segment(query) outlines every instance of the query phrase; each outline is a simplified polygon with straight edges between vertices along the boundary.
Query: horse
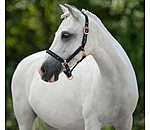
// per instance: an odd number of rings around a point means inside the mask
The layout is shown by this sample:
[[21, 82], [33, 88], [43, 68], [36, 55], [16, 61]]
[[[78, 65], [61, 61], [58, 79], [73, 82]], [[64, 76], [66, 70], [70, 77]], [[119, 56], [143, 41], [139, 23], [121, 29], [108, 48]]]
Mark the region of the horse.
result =
[[[14, 110], [19, 126], [19, 130], [31, 130], [35, 118], [38, 116], [44, 121], [48, 130], [98, 130], [107, 124], [114, 125], [116, 130], [131, 130], [133, 120], [132, 115], [136, 107], [138, 100], [138, 88], [135, 73], [131, 63], [127, 55], [121, 46], [104, 26], [99, 18], [88, 10], [82, 9], [82, 12], [76, 8], [67, 4], [64, 5], [66, 6], [60, 5], [63, 12], [60, 18], [64, 18], [57, 31], [56, 31], [54, 40], [49, 50], [52, 50], [56, 54], [57, 58], [48, 54], [44, 51], [36, 53], [22, 60], [17, 67], [12, 78], [12, 95]], [[78, 52], [67, 64], [66, 60], [62, 63], [57, 59], [68, 59], [78, 47], [82, 46], [81, 42], [86, 34], [86, 44], [82, 51]], [[68, 80], [62, 72], [66, 71], [70, 73], [70, 68], [83, 57], [83, 54], [89, 54], [81, 63], [79, 63], [71, 74], [72, 80]], [[88, 28], [85, 26], [88, 18]], [[69, 79], [70, 76], [66, 75]]]

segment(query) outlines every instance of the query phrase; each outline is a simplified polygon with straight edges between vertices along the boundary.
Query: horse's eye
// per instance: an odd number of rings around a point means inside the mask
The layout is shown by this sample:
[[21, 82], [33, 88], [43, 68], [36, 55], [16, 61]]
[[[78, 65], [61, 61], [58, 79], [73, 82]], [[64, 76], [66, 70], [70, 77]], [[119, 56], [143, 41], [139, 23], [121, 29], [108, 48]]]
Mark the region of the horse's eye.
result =
[[65, 33], [63, 34], [62, 35], [63, 40], [64, 39], [68, 39], [71, 35], [69, 33]]

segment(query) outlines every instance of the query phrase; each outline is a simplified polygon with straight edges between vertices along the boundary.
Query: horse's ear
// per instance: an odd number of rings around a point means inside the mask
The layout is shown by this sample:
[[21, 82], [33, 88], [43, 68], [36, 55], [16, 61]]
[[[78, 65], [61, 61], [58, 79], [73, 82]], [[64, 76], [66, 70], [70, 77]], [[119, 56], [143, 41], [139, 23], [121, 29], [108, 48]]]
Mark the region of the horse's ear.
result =
[[69, 5], [67, 4], [64, 5], [68, 8], [69, 13], [75, 18], [77, 18], [77, 14], [78, 12]]
[[61, 8], [64, 14], [69, 11], [68, 10], [65, 6], [64, 6], [60, 4], [59, 5]]

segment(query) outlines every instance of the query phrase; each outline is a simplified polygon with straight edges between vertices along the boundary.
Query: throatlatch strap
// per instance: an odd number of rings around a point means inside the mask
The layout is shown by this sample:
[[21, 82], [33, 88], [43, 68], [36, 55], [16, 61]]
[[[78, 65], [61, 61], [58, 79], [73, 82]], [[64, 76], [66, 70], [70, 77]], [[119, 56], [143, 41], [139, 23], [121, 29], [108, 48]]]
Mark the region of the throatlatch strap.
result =
[[80, 62], [87, 56], [85, 55], [82, 56], [82, 57], [70, 71], [70, 68], [68, 64], [80, 51], [85, 51], [85, 45], [87, 41], [87, 36], [89, 31], [88, 24], [88, 19], [87, 15], [82, 12], [85, 17], [85, 24], [83, 36], [82, 42], [78, 49], [66, 60], [63, 59], [59, 56], [50, 50], [47, 50], [46, 53], [50, 54], [52, 56], [57, 60], [60, 62], [61, 62], [62, 66], [67, 70], [65, 71], [64, 72], [69, 79], [72, 75], [71, 73], [73, 70], [78, 64]]
[[80, 46], [68, 59], [65, 61], [68, 63], [82, 50], [82, 46]]
[[71, 70], [71, 73], [77, 65], [81, 62], [82, 62], [83, 59], [86, 58], [86, 55], [83, 55], [81, 59], [77, 62]]

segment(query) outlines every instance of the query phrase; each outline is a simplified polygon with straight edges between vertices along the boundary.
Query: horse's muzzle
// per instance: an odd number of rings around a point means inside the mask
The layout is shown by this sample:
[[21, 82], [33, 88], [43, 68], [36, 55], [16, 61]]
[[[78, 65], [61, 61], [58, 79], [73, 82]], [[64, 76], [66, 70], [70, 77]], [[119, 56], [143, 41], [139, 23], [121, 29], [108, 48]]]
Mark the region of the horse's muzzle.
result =
[[42, 65], [41, 64], [38, 70], [39, 73], [42, 80], [48, 82], [54, 82], [58, 80], [59, 79], [59, 75], [61, 71], [62, 66], [59, 62], [54, 59], [53, 61], [49, 59], [48, 59], [44, 61]]

